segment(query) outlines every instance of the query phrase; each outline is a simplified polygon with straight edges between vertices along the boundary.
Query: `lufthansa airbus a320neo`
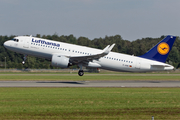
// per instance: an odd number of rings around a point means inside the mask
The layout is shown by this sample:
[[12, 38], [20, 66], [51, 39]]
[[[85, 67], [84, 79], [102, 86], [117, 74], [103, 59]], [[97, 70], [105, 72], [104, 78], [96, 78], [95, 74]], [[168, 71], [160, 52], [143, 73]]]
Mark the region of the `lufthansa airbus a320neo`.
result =
[[67, 68], [72, 65], [78, 65], [80, 68], [79, 73], [78, 71], [79, 76], [83, 76], [84, 72], [82, 68], [83, 66], [88, 67], [105, 69], [114, 71], [137, 72], [159, 71], [168, 70], [172, 70], [175, 68], [174, 67], [170, 65], [165, 63], [168, 56], [170, 52], [176, 38], [177, 37], [169, 35], [161, 41], [150, 50], [148, 52], [141, 56], [135, 56], [123, 54], [121, 53], [111, 52], [115, 44], [109, 45], [102, 50], [83, 46], [60, 42], [45, 39], [29, 36], [22, 36], [14, 37], [14, 39], [6, 41], [3, 46], [14, 52], [24, 54], [24, 61], [22, 62], [24, 65], [27, 55], [39, 57], [51, 60], [52, 67], [53, 66], [64, 68]]

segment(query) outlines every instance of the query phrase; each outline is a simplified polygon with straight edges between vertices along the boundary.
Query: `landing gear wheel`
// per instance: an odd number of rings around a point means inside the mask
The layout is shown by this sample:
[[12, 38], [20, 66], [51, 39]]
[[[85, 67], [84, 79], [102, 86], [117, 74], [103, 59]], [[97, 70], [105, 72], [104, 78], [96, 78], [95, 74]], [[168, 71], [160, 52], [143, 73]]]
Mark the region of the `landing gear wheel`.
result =
[[79, 70], [78, 74], [79, 76], [83, 76], [84, 75], [84, 71], [83, 70]]
[[22, 61], [23, 66], [25, 63], [25, 61]]

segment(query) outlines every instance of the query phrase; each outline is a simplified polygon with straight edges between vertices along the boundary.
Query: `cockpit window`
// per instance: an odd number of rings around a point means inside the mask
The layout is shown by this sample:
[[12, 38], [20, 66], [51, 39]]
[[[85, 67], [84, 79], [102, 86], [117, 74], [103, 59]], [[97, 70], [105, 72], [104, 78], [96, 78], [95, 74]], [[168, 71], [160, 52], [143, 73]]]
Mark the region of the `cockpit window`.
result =
[[19, 42], [19, 39], [13, 39], [13, 41], [18, 42]]

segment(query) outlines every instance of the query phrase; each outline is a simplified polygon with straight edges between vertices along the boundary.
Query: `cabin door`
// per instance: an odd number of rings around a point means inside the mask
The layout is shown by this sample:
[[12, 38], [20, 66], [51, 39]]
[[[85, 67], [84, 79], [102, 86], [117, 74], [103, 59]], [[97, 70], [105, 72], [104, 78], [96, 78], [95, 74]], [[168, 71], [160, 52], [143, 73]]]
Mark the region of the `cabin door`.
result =
[[140, 59], [136, 59], [136, 67], [134, 68], [139, 69], [140, 69], [141, 65], [141, 60]]
[[29, 48], [29, 39], [24, 39], [23, 42], [24, 40], [23, 47], [25, 48]]

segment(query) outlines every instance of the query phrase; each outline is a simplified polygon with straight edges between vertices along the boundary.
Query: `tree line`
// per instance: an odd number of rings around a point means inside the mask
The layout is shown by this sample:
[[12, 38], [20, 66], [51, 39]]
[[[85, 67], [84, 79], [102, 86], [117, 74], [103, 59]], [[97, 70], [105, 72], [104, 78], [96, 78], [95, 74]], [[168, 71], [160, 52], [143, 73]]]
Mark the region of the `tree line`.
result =
[[[91, 40], [86, 37], [81, 37], [77, 38], [72, 35], [66, 36], [65, 35], [59, 36], [57, 34], [51, 35], [42, 35], [38, 34], [34, 37], [38, 37], [46, 39], [52, 40], [69, 43], [74, 44], [91, 47], [99, 49], [103, 49], [104, 48], [108, 45], [110, 45], [114, 43], [116, 44], [113, 49], [112, 51], [120, 53], [123, 53], [138, 56], [145, 54], [148, 51], [160, 41], [164, 38], [166, 37], [164, 36], [159, 37], [161, 38], [150, 38], [150, 37], [139, 39], [136, 40], [131, 42], [127, 40], [123, 40], [123, 39], [120, 35], [110, 36], [106, 36], [103, 38], [96, 38], [92, 40]], [[12, 36], [0, 36], [0, 68], [5, 68], [5, 67], [9, 69], [13, 68], [22, 69], [26, 68], [37, 69], [52, 69], [57, 68], [52, 66], [51, 65], [51, 61], [46, 60], [46, 59], [29, 56], [27, 60], [25, 65], [22, 65], [23, 57], [25, 57], [21, 54], [20, 54], [10, 51], [5, 48], [4, 49], [3, 43], [8, 40], [12, 39], [16, 36], [10, 35]], [[180, 68], [180, 39], [178, 36], [169, 55], [167, 59], [166, 63], [173, 65], [176, 68]], [[72, 66], [72, 68], [76, 68], [78, 66]], [[6, 62], [6, 67], [5, 65]]]

